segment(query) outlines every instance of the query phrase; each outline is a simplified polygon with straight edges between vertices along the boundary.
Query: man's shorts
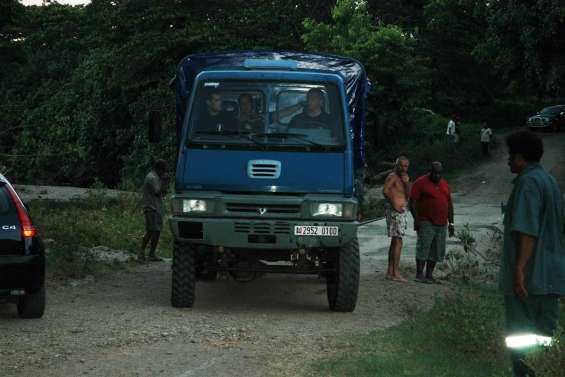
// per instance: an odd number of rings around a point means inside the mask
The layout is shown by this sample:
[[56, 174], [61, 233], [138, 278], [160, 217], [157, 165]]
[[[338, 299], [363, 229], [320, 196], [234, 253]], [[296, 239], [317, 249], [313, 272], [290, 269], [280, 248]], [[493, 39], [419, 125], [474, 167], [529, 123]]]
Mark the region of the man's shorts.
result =
[[440, 262], [444, 260], [446, 249], [447, 225], [437, 226], [428, 221], [421, 221], [417, 233], [416, 258], [420, 260], [428, 260], [438, 262]]
[[405, 208], [403, 213], [397, 212], [394, 208], [390, 203], [385, 203], [385, 213], [387, 228], [387, 233], [389, 237], [394, 238], [401, 238], [405, 235], [407, 227], [407, 211]]
[[161, 214], [154, 210], [147, 209], [145, 210], [144, 211], [145, 221], [145, 225], [146, 231], [151, 232], [156, 231], [160, 232], [162, 229], [162, 222], [163, 222]]

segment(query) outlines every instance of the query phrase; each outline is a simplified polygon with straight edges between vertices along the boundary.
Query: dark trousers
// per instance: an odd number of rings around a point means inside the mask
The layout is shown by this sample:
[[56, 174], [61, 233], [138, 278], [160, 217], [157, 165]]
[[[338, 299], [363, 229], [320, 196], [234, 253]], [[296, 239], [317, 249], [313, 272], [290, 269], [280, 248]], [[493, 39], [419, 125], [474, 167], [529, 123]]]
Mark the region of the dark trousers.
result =
[[489, 143], [487, 142], [481, 142], [482, 150], [482, 155], [484, 156], [488, 156], [489, 154]]
[[[555, 295], [530, 295], [524, 300], [519, 299], [516, 295], [505, 295], [505, 309], [508, 335], [525, 333], [551, 337], [557, 326], [557, 322], [559, 317], [559, 296]], [[524, 362], [528, 349], [511, 349], [511, 356], [514, 376], [519, 377], [535, 377], [534, 371]]]

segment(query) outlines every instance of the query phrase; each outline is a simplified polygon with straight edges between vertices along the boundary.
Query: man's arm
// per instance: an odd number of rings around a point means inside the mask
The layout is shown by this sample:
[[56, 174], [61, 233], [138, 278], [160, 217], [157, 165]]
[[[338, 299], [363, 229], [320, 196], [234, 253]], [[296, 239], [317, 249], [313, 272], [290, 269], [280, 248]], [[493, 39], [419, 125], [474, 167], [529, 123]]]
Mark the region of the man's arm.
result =
[[514, 285], [514, 290], [516, 294], [519, 298], [524, 299], [528, 297], [528, 293], [525, 287], [524, 278], [524, 270], [526, 266], [533, 255], [535, 251], [535, 247], [537, 238], [533, 236], [518, 232], [518, 243], [517, 260], [515, 272]]
[[386, 179], [383, 188], [383, 193], [386, 199], [391, 200], [391, 191], [393, 187], [394, 183], [394, 174], [390, 174]]

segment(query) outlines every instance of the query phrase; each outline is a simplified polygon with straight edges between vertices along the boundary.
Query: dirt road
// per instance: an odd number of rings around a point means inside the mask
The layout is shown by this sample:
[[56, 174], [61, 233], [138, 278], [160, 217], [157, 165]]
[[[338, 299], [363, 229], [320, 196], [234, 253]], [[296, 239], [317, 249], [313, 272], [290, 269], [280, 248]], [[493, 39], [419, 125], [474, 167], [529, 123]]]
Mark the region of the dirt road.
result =
[[[328, 352], [327, 340], [335, 335], [359, 334], [398, 323], [419, 307], [431, 305], [433, 295], [449, 290], [449, 283], [441, 286], [410, 283], [404, 284], [385, 281], [383, 275], [388, 240], [383, 235], [382, 224], [378, 223], [361, 229], [362, 274], [358, 306], [354, 314], [328, 312], [324, 281], [314, 277], [270, 276], [248, 283], [239, 283], [229, 280], [197, 283], [197, 305], [192, 309], [179, 310], [170, 307], [170, 262], [145, 265], [96, 280], [91, 279], [72, 285], [48, 284], [48, 307], [43, 320], [18, 320], [14, 306], [0, 304], [0, 376], [156, 376], [177, 377], [200, 376], [263, 376], [294, 375], [287, 367], [295, 361], [299, 364]], [[499, 203], [505, 199], [511, 187], [505, 155], [501, 154], [489, 162], [470, 171], [455, 185], [461, 190], [456, 197], [457, 223], [467, 220], [477, 225], [485, 225], [500, 218]], [[557, 173], [565, 184], [563, 168], [565, 160], [565, 133], [555, 137], [544, 137], [546, 144], [545, 166]], [[413, 251], [408, 246], [402, 262], [411, 266]]]

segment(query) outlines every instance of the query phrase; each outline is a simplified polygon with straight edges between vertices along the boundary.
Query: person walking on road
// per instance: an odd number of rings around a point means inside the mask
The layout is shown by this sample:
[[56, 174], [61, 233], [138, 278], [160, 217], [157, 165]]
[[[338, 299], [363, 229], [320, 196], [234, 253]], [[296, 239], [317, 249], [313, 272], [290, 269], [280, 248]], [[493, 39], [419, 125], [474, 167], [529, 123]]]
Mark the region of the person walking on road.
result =
[[434, 269], [437, 263], [443, 261], [445, 254], [447, 232], [450, 238], [454, 236], [454, 213], [450, 189], [446, 180], [442, 178], [443, 167], [441, 163], [436, 161], [431, 164], [430, 172], [418, 178], [412, 186], [411, 193], [410, 209], [414, 218], [414, 227], [417, 232], [416, 261], [416, 281], [424, 283], [430, 283], [441, 284], [433, 276]]
[[448, 122], [446, 132], [448, 144], [451, 148], [455, 144], [456, 134], [456, 129], [455, 116], [453, 116]]
[[386, 279], [402, 282], [408, 281], [401, 276], [399, 269], [401, 251], [403, 244], [403, 240], [407, 227], [407, 220], [408, 204], [410, 192], [410, 179], [408, 175], [409, 162], [408, 158], [404, 156], [399, 156], [396, 161], [394, 171], [386, 179], [383, 190], [384, 195], [387, 200], [385, 206], [385, 212], [388, 235], [391, 239], [388, 258], [388, 267], [386, 275]]
[[142, 240], [141, 248], [138, 254], [138, 261], [145, 262], [145, 248], [150, 241], [150, 249], [148, 257], [149, 261], [159, 261], [162, 259], [156, 256], [156, 248], [160, 238], [160, 234], [162, 227], [164, 211], [163, 202], [163, 197], [166, 193], [167, 175], [167, 162], [161, 159], [157, 159], [153, 164], [153, 169], [146, 175], [143, 186], [143, 209], [145, 220], [145, 224], [146, 232]]
[[524, 359], [528, 351], [537, 345], [549, 343], [556, 327], [560, 312], [558, 299], [565, 294], [565, 250], [563, 232], [564, 203], [557, 181], [538, 163], [543, 155], [543, 142], [538, 136], [530, 132], [523, 131], [509, 135], [507, 139], [509, 156], [508, 161], [511, 173], [518, 175], [513, 182], [513, 189], [504, 210], [504, 240], [499, 285], [504, 295], [504, 303], [507, 323], [506, 330], [507, 334], [506, 343], [511, 352], [514, 376], [534, 376], [534, 372], [525, 364]]
[[480, 131], [480, 139], [482, 150], [482, 155], [485, 156], [489, 156], [489, 148], [491, 140], [492, 134], [493, 136], [492, 130], [488, 127], [486, 123], [484, 123], [483, 126]]

